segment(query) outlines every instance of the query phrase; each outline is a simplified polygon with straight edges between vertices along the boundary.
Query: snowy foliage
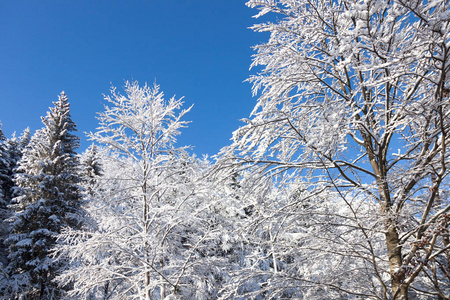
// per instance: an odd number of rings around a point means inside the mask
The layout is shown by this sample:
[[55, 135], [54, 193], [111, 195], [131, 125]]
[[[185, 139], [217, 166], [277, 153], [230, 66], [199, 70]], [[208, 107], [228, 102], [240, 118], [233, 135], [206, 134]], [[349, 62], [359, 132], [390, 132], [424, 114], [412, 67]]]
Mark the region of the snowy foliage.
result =
[[7, 173], [6, 180], [4, 180], [3, 185], [4, 196], [8, 203], [14, 196], [15, 186], [14, 179], [15, 175], [18, 171], [17, 169], [18, 163], [21, 159], [24, 150], [30, 141], [31, 135], [29, 128], [26, 128], [23, 132], [19, 138], [18, 138], [13, 134], [12, 138], [6, 140], [6, 150], [9, 157], [9, 167]]
[[9, 179], [8, 175], [10, 168], [11, 163], [10, 156], [7, 150], [7, 140], [1, 128], [1, 122], [0, 125], [0, 208], [5, 207], [7, 203], [6, 188], [7, 183]]
[[42, 121], [45, 126], [34, 134], [24, 152], [22, 159], [19, 164], [16, 180], [18, 196], [12, 200], [15, 213], [11, 219], [12, 233], [6, 241], [10, 248], [8, 271], [10, 276], [2, 288], [4, 294], [11, 298], [19, 297], [52, 299], [59, 297], [61, 291], [51, 282], [57, 271], [62, 265], [63, 261], [57, 261], [51, 257], [51, 251], [62, 228], [66, 226], [79, 227], [82, 219], [79, 208], [79, 203], [81, 196], [79, 188], [78, 162], [75, 150], [78, 146], [78, 138], [71, 133], [77, 129], [70, 116], [70, 108], [66, 94], [62, 93], [57, 101]]
[[208, 294], [213, 293], [207, 279], [200, 276], [207, 265], [197, 262], [205, 257], [209, 250], [208, 243], [214, 230], [205, 214], [208, 204], [206, 196], [211, 189], [212, 183], [205, 184], [205, 163], [189, 156], [184, 150], [173, 146], [180, 129], [188, 123], [180, 119], [189, 109], [178, 112], [182, 102], [173, 98], [166, 102], [157, 85], [140, 87], [137, 82], [125, 84], [126, 96], [118, 94], [113, 87], [111, 96], [104, 97], [113, 107], [105, 106], [105, 111], [99, 115], [100, 125], [97, 132], [90, 137], [108, 148], [101, 161], [103, 176], [99, 178], [97, 187], [87, 208], [94, 223], [82, 232], [68, 230], [62, 238], [62, 244], [59, 251], [73, 262], [71, 268], [59, 278], [63, 282], [69, 280], [74, 282], [73, 296], [119, 299], [164, 298], [169, 295], [209, 299]]
[[[448, 195], [449, 138], [450, 12], [448, 1], [395, 1], [373, 0], [314, 1], [252, 0], [246, 5], [259, 9], [258, 18], [274, 12], [278, 17], [275, 22], [268, 21], [254, 26], [255, 31], [271, 33], [269, 41], [257, 47], [253, 65], [261, 68], [260, 73], [250, 78], [255, 94], [261, 93], [247, 125], [233, 132], [234, 144], [224, 151], [223, 163], [235, 164], [234, 157], [238, 156], [238, 164], [254, 167], [267, 174], [291, 173], [296, 170], [297, 178], [307, 183], [308, 192], [323, 197], [321, 191], [336, 201], [352, 203], [348, 207], [353, 226], [378, 226], [374, 232], [359, 229], [360, 239], [348, 244], [348, 256], [353, 257], [352, 251], [361, 247], [373, 273], [373, 280], [342, 283], [322, 282], [317, 275], [312, 277], [282, 272], [286, 278], [296, 278], [296, 286], [314, 285], [332, 298], [332, 292], [364, 297], [406, 299], [410, 297], [449, 297], [448, 259], [450, 252], [448, 237], [449, 202]], [[342, 253], [334, 242], [317, 245], [317, 260], [328, 263], [321, 255], [330, 251]], [[364, 215], [372, 209], [379, 220], [365, 220]], [[343, 225], [343, 219], [330, 228], [338, 231]], [[348, 268], [348, 264], [342, 264], [341, 272]], [[381, 243], [385, 249], [373, 247]]]
[[93, 144], [83, 153], [80, 159], [80, 163], [82, 179], [82, 185], [88, 198], [93, 197], [95, 191], [99, 189], [98, 181], [102, 174], [103, 174], [103, 170], [101, 162], [100, 154], [97, 146]]
[[[150, 228], [146, 234], [142, 234], [142, 205], [139, 198], [140, 193], [132, 179], [136, 170], [126, 159], [107, 154], [101, 158], [104, 175], [99, 178], [97, 192], [86, 207], [92, 221], [91, 226], [82, 232], [66, 231], [65, 242], [59, 249], [72, 260], [72, 267], [59, 279], [62, 281], [73, 280], [75, 284], [72, 294], [75, 298], [84, 297], [119, 299], [141, 299], [146, 297], [145, 288], [149, 289], [151, 299], [160, 299], [163, 292], [168, 296], [197, 299], [215, 299], [226, 276], [225, 270], [227, 266], [225, 253], [231, 251], [228, 239], [223, 237], [225, 230], [232, 232], [224, 221], [227, 217], [220, 217], [217, 212], [225, 212], [225, 192], [219, 190], [214, 182], [206, 180], [208, 169], [208, 163], [191, 157], [185, 153], [181, 154], [166, 164], [157, 177], [149, 177], [159, 181], [158, 189], [159, 197], [152, 199]], [[150, 280], [146, 282], [147, 269]], [[146, 254], [150, 259], [145, 261]]]

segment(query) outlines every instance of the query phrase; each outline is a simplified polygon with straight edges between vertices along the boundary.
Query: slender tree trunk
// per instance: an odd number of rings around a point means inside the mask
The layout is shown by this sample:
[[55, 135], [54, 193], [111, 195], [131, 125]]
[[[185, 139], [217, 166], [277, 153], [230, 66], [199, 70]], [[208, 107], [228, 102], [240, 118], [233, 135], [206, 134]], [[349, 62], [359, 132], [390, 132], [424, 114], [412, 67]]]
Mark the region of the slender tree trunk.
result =
[[273, 263], [274, 273], [277, 273], [277, 263], [275, 251], [274, 242], [271, 231], [271, 229], [269, 226], [269, 235], [271, 243], [271, 247]]
[[147, 269], [145, 271], [145, 298], [146, 300], [150, 300], [151, 299], [150, 288], [149, 290], [150, 280], [150, 272], [147, 267]]
[[110, 285], [109, 281], [107, 282], [106, 282], [103, 289], [104, 295], [103, 299], [105, 299], [105, 300], [109, 298], [109, 285]]
[[[144, 273], [145, 279], [145, 300], [151, 300], [151, 292], [149, 287], [151, 278], [150, 271], [149, 267], [150, 261], [148, 250], [149, 245], [147, 241], [148, 235], [149, 223], [148, 225], [149, 219], [148, 215], [149, 211], [148, 205], [149, 206], [147, 198], [147, 184], [145, 180], [142, 186], [143, 200], [143, 220], [144, 230], [143, 234], [144, 244], [144, 255], [145, 269]], [[143, 175], [146, 176], [146, 173]]]
[[[163, 282], [161, 285], [160, 292], [160, 294], [161, 300], [163, 300], [166, 296], [165, 284]], [[161, 275], [160, 277], [161, 281], [163, 281], [163, 279]]]

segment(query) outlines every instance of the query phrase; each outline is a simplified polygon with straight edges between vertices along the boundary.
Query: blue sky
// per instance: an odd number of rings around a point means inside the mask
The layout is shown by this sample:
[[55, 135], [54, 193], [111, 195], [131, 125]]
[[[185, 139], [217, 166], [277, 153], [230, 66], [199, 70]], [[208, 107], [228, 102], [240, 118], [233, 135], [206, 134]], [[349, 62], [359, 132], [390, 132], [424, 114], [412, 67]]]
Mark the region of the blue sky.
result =
[[256, 101], [251, 95], [251, 84], [244, 82], [255, 70], [249, 70], [254, 45], [264, 42], [268, 37], [247, 28], [258, 21], [251, 17], [257, 12], [245, 6], [245, 1], [233, 0], [211, 0], [83, 1], [25, 1], [0, 1], [0, 118], [3, 130], [8, 137], [15, 131], [19, 134], [28, 125], [33, 132], [43, 126], [39, 117], [44, 115], [62, 90], [66, 91], [71, 103], [72, 118], [77, 123], [83, 149], [89, 144], [83, 132], [94, 131], [97, 125], [96, 113], [103, 109], [103, 94], [108, 94], [111, 84], [121, 88], [125, 80], [136, 80], [143, 84], [157, 82], [168, 98], [174, 95], [178, 97], [184, 96], [185, 108], [194, 103], [194, 107], [185, 119], [192, 121], [188, 128], [183, 130], [178, 145], [192, 145], [197, 155], [207, 154], [212, 155], [229, 143], [232, 131], [242, 124], [237, 120], [248, 117]]

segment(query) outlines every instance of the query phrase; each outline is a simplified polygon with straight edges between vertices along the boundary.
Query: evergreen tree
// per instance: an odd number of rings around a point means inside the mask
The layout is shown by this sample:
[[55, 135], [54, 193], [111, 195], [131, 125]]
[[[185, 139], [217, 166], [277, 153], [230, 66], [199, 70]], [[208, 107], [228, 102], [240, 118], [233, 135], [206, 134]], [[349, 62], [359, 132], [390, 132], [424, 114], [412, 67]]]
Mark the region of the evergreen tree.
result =
[[100, 161], [99, 153], [96, 145], [92, 144], [83, 154], [81, 157], [80, 162], [82, 170], [82, 185], [85, 190], [85, 192], [90, 198], [93, 196], [94, 192], [98, 185], [97, 181], [98, 177], [102, 175], [103, 171], [102, 165]]
[[46, 299], [60, 298], [61, 291], [52, 281], [58, 269], [62, 268], [62, 262], [55, 259], [50, 255], [58, 235], [65, 226], [77, 228], [81, 225], [80, 203], [81, 197], [79, 182], [78, 158], [75, 151], [79, 144], [79, 138], [71, 133], [77, 130], [75, 123], [71, 120], [69, 103], [67, 97], [63, 91], [58, 100], [42, 120], [44, 127], [35, 133], [25, 151], [18, 167], [18, 173], [15, 178], [18, 189], [18, 196], [13, 199], [15, 214], [11, 219], [12, 225], [12, 233], [6, 241], [10, 248], [8, 271], [11, 275], [9, 283], [4, 292], [9, 298]]
[[14, 196], [14, 189], [15, 185], [14, 181], [14, 177], [17, 171], [18, 162], [21, 160], [23, 152], [26, 147], [30, 141], [31, 135], [29, 128], [27, 127], [18, 139], [14, 133], [12, 138], [6, 140], [5, 148], [9, 157], [9, 166], [7, 170], [7, 174], [6, 178], [3, 183], [3, 187], [4, 197], [8, 203]]
[[[7, 139], [1, 134], [3, 142], [0, 145], [0, 161], [1, 168], [0, 191], [0, 268], [4, 269], [3, 266], [7, 264], [8, 248], [3, 241], [10, 235], [10, 226], [8, 219], [12, 216], [13, 212], [8, 205], [13, 197], [15, 188], [15, 184], [13, 180], [17, 165], [21, 158], [23, 150], [30, 140], [30, 133], [29, 128], [26, 128], [23, 133], [19, 138], [16, 138], [14, 133], [12, 138]], [[4, 278], [7, 273], [1, 272], [0, 278]]]
[[4, 276], [3, 267], [6, 262], [6, 259], [8, 251], [3, 242], [5, 238], [7, 238], [9, 230], [8, 231], [8, 226], [5, 221], [10, 216], [10, 212], [7, 208], [8, 199], [6, 195], [4, 186], [8, 179], [8, 171], [10, 167], [10, 161], [7, 149], [6, 148], [6, 138], [1, 128], [1, 122], [0, 125], [0, 283]]
[[0, 207], [5, 207], [7, 202], [5, 193], [4, 188], [5, 183], [8, 181], [8, 171], [10, 167], [10, 159], [6, 146], [6, 142], [7, 140], [1, 128], [1, 122], [0, 124]]

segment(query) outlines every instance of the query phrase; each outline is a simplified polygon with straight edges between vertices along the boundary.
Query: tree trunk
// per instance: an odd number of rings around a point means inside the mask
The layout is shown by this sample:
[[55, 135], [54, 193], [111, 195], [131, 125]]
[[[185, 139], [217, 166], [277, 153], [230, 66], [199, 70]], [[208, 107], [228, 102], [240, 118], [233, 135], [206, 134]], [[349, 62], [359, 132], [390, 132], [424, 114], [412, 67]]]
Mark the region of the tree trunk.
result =
[[147, 269], [146, 268], [145, 275], [145, 290], [146, 288], [145, 294], [145, 298], [146, 300], [150, 300], [151, 298], [151, 291], [149, 287], [150, 283], [150, 271]]
[[399, 270], [402, 265], [402, 260], [401, 247], [397, 230], [391, 225], [388, 229], [385, 235], [386, 239], [386, 243], [388, 252], [389, 264], [391, 280], [393, 300], [408, 300], [408, 287], [403, 282], [405, 278], [405, 274], [403, 272], [399, 272]]
[[[165, 299], [166, 295], [165, 285], [166, 284], [162, 283], [160, 289], [160, 294], [161, 300]], [[162, 276], [161, 275], [160, 278], [162, 282], [163, 280]]]
[[389, 216], [392, 206], [392, 202], [389, 189], [387, 182], [387, 178], [386, 157], [381, 153], [385, 153], [384, 149], [378, 149], [380, 155], [376, 156], [372, 149], [372, 142], [368, 136], [365, 135], [366, 146], [366, 150], [373, 170], [376, 175], [376, 181], [379, 193], [382, 213], [387, 216], [385, 236], [389, 262], [389, 271], [391, 279], [392, 295], [394, 300], [408, 300], [408, 286], [404, 285], [405, 273], [400, 271], [402, 264], [402, 248], [400, 242], [399, 235], [397, 231], [396, 226]]
[[[145, 264], [144, 268], [145, 268], [144, 274], [145, 278], [145, 294], [146, 300], [151, 300], [151, 291], [150, 287], [151, 276], [149, 266], [151, 263], [149, 256], [148, 249], [149, 246], [147, 241], [149, 224], [148, 223], [149, 216], [148, 215], [148, 207], [149, 205], [147, 201], [147, 184], [145, 180], [141, 188], [143, 195], [143, 229], [144, 251], [144, 258]], [[147, 173], [144, 171], [144, 179]]]

